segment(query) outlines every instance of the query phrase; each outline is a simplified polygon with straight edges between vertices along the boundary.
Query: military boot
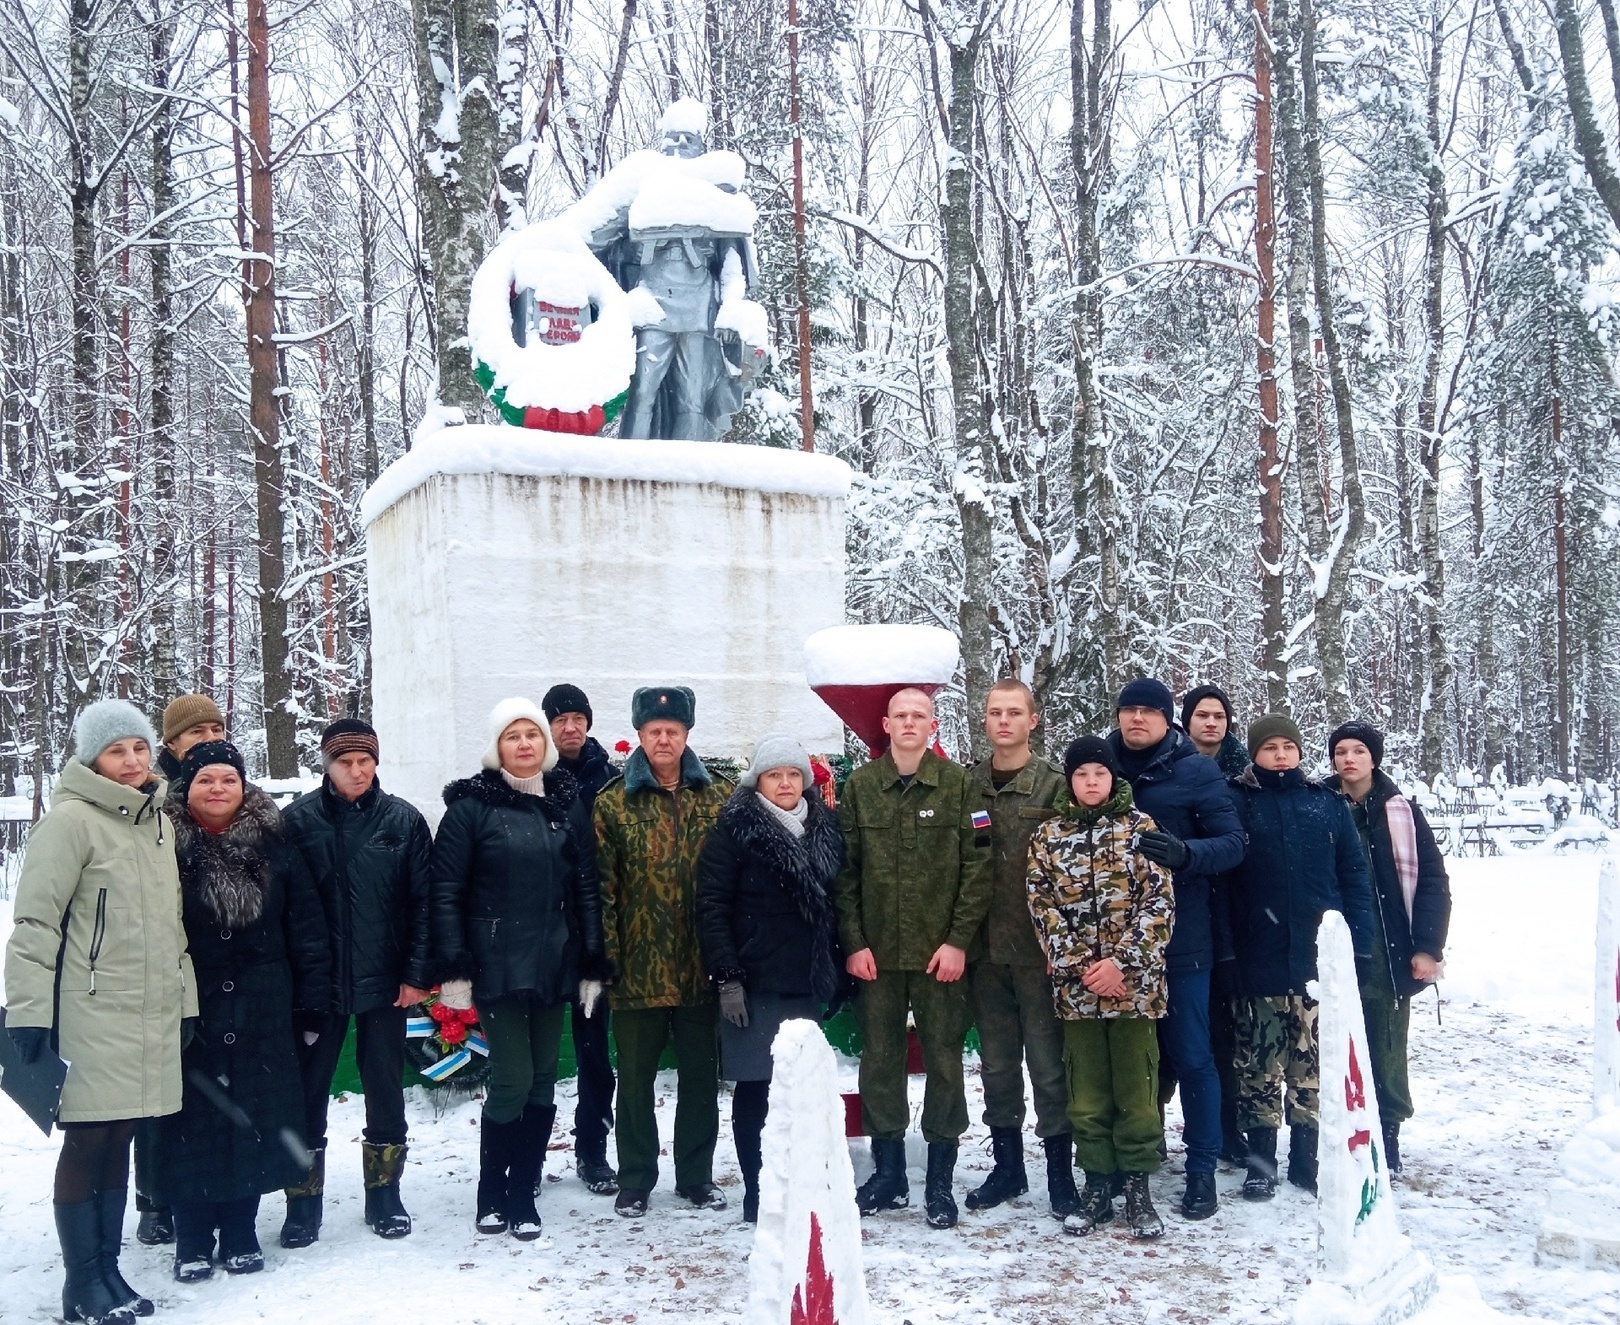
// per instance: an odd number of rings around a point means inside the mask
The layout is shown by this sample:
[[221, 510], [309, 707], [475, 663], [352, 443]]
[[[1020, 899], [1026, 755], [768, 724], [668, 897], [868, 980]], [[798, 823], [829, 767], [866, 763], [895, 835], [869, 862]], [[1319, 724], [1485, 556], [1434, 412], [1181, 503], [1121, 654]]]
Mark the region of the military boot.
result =
[[1028, 1193], [1028, 1184], [1020, 1128], [991, 1128], [993, 1167], [982, 1184], [967, 1194], [966, 1203], [969, 1210], [992, 1208], [1013, 1197]]
[[952, 1190], [955, 1164], [958, 1156], [958, 1142], [929, 1142], [925, 1186], [925, 1207], [927, 1224], [935, 1228], [952, 1228], [958, 1223], [958, 1211]]
[[399, 1192], [401, 1174], [407, 1151], [406, 1145], [380, 1145], [362, 1143], [363, 1179], [365, 1190], [365, 1221], [378, 1236], [390, 1239], [408, 1236], [412, 1230], [411, 1217], [402, 1205]]
[[906, 1170], [906, 1155], [904, 1139], [882, 1140], [874, 1138], [871, 1147], [875, 1168], [873, 1173], [856, 1192], [858, 1209], [863, 1217], [883, 1210], [906, 1208], [909, 1204], [909, 1185]]
[[1317, 1193], [1318, 1155], [1318, 1129], [1314, 1126], [1295, 1124], [1290, 1126], [1289, 1150], [1287, 1176], [1288, 1182], [1313, 1194]]
[[1126, 1217], [1133, 1235], [1140, 1239], [1150, 1239], [1160, 1237], [1164, 1232], [1164, 1224], [1152, 1203], [1149, 1188], [1149, 1174], [1141, 1172], [1133, 1172], [1127, 1175], [1125, 1195], [1126, 1199]]
[[1111, 1175], [1088, 1171], [1085, 1175], [1085, 1185], [1079, 1196], [1078, 1207], [1063, 1220], [1064, 1232], [1073, 1235], [1084, 1235], [1114, 1219]]
[[325, 1148], [324, 1144], [312, 1151], [312, 1163], [308, 1174], [301, 1184], [285, 1189], [287, 1208], [285, 1220], [280, 1233], [280, 1245], [291, 1250], [306, 1247], [318, 1240], [323, 1213], [324, 1172]]
[[1080, 1207], [1080, 1196], [1075, 1183], [1072, 1150], [1072, 1136], [1068, 1133], [1044, 1139], [1043, 1144], [1046, 1154], [1048, 1192], [1052, 1215], [1061, 1220], [1074, 1213]]
[[1250, 1201], [1270, 1201], [1275, 1195], [1277, 1179], [1276, 1150], [1277, 1142], [1277, 1128], [1256, 1128], [1247, 1131], [1247, 1172], [1243, 1186], [1243, 1196]]
[[1397, 1122], [1387, 1122], [1382, 1125], [1382, 1132], [1385, 1145], [1385, 1162], [1388, 1174], [1392, 1181], [1401, 1177], [1403, 1172], [1399, 1135], [1401, 1123]]

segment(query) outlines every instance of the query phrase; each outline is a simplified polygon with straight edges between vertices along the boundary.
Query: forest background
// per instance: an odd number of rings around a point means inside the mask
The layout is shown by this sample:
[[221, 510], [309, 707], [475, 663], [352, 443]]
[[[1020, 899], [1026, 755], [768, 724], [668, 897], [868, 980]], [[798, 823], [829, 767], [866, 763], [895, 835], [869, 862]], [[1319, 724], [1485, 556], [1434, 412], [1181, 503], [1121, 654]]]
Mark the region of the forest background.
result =
[[[849, 506], [848, 619], [937, 623], [961, 634], [964, 665], [946, 709], [948, 745], [966, 755], [979, 737], [965, 715], [1001, 673], [1032, 683], [1053, 741], [1108, 724], [1113, 692], [1133, 674], [1225, 685], [1244, 715], [1287, 706], [1315, 736], [1350, 715], [1388, 727], [1392, 760], [1414, 775], [1502, 767], [1508, 779], [1615, 776], [1620, 695], [1620, 396], [1614, 376], [1620, 45], [1614, 0], [1074, 0], [0, 0], [0, 795], [41, 795], [83, 704], [115, 691], [153, 711], [188, 689], [217, 694], [257, 773], [283, 778], [316, 763], [316, 732], [331, 717], [370, 710], [362, 493], [438, 404], [489, 420], [462, 341], [470, 275], [499, 233], [561, 209], [628, 152], [654, 143], [660, 111], [681, 95], [711, 108], [710, 142], [747, 159], [777, 356], [731, 440], [798, 447], [807, 337], [814, 445], [857, 471]], [[804, 157], [803, 209], [794, 207], [794, 138]]]

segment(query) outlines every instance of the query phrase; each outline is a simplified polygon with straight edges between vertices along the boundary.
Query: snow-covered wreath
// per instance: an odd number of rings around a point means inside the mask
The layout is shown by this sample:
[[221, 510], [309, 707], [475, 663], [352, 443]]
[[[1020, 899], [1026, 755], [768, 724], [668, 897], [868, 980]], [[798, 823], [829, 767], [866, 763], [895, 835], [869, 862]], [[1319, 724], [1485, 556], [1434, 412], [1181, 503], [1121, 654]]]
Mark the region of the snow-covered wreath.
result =
[[636, 341], [628, 297], [580, 238], [562, 224], [541, 221], [503, 240], [488, 255], [475, 274], [470, 293], [467, 336], [477, 380], [509, 425], [593, 436], [622, 411], [636, 362]]

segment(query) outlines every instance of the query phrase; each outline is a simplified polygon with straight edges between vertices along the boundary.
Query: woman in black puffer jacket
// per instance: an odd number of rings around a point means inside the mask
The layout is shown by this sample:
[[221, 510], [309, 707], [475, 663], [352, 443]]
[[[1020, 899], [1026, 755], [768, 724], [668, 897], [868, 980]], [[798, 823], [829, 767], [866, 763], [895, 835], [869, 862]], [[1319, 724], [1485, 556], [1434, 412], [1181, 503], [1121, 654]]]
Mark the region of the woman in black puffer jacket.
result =
[[243, 756], [228, 742], [206, 742], [187, 751], [168, 811], [174, 820], [185, 930], [196, 975], [201, 1022], [185, 1052], [182, 1110], [158, 1121], [155, 1168], [158, 1200], [173, 1208], [176, 1232], [175, 1277], [185, 1283], [210, 1277], [215, 1246], [227, 1272], [238, 1275], [263, 1269], [264, 1258], [254, 1230], [260, 1195], [301, 1183], [310, 1168], [294, 1030], [312, 1038], [321, 1032], [330, 996], [331, 957], [324, 917], [313, 883], [285, 839], [280, 813], [267, 794], [245, 782]]
[[762, 1130], [768, 1110], [773, 1041], [782, 1022], [794, 1018], [822, 1019], [824, 1005], [837, 1003], [845, 994], [844, 958], [839, 944], [831, 890], [844, 861], [844, 844], [836, 818], [816, 791], [808, 756], [792, 738], [774, 733], [760, 739], [752, 762], [706, 840], [698, 863], [697, 926], [704, 964], [719, 992], [722, 1077], [737, 1082], [733, 1102], [733, 1137], [745, 1183], [744, 1219], [757, 1222]]
[[542, 1226], [533, 1198], [555, 1116], [554, 1094], [565, 1005], [578, 996], [589, 1016], [610, 973], [603, 958], [601, 911], [591, 825], [574, 779], [555, 767], [557, 758], [541, 708], [527, 699], [509, 699], [493, 709], [483, 772], [445, 788], [446, 813], [439, 826], [430, 861], [430, 907], [441, 1000], [449, 1007], [477, 1006], [490, 1053], [491, 1078], [483, 1111], [476, 1227], [487, 1234], [508, 1231], [525, 1241], [538, 1237]]

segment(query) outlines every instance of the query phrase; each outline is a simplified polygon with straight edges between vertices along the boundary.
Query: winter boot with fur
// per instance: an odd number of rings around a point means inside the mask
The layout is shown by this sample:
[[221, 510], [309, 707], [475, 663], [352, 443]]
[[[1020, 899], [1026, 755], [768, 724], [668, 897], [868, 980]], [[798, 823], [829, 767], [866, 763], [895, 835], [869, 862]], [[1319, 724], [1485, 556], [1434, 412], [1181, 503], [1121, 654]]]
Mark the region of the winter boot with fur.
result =
[[1290, 1129], [1287, 1179], [1289, 1183], [1314, 1195], [1317, 1191], [1318, 1159], [1318, 1127], [1291, 1123]]
[[969, 1210], [989, 1209], [1028, 1191], [1028, 1179], [1024, 1160], [1021, 1128], [998, 1128], [990, 1128], [993, 1160], [993, 1167], [982, 1184], [967, 1194], [966, 1205]]
[[875, 1167], [874, 1172], [856, 1191], [859, 1213], [865, 1217], [883, 1210], [904, 1209], [909, 1205], [909, 1185], [906, 1168], [905, 1139], [882, 1140], [874, 1138], [870, 1144]]
[[136, 1319], [133, 1305], [121, 1302], [104, 1277], [102, 1265], [103, 1250], [99, 1201], [93, 1198], [88, 1201], [53, 1206], [66, 1274], [62, 1300], [64, 1320], [89, 1325], [128, 1325]]
[[1271, 1200], [1275, 1195], [1277, 1179], [1276, 1155], [1277, 1128], [1254, 1128], [1246, 1132], [1247, 1150], [1247, 1172], [1243, 1186], [1243, 1196], [1252, 1201]]
[[362, 1163], [365, 1192], [365, 1220], [374, 1233], [381, 1237], [392, 1239], [410, 1235], [413, 1221], [400, 1200], [400, 1180], [407, 1149], [406, 1145], [380, 1145], [362, 1143]]
[[509, 1172], [519, 1122], [496, 1123], [486, 1115], [481, 1117], [480, 1166], [476, 1200], [476, 1230], [481, 1234], [500, 1234], [507, 1230], [507, 1203]]
[[941, 1229], [954, 1227], [958, 1221], [958, 1210], [952, 1190], [955, 1165], [958, 1157], [959, 1142], [929, 1142], [925, 1186], [925, 1207], [927, 1223], [932, 1227]]
[[531, 1104], [527, 1106], [514, 1125], [513, 1144], [508, 1176], [505, 1213], [507, 1230], [517, 1240], [530, 1241], [540, 1237], [543, 1223], [536, 1207], [535, 1196], [556, 1114], [555, 1106], [540, 1107]]
[[95, 1198], [99, 1208], [103, 1277], [116, 1299], [133, 1310], [138, 1318], [154, 1315], [154, 1304], [136, 1291], [122, 1276], [119, 1265], [123, 1226], [128, 1196], [127, 1188], [101, 1190]]
[[1133, 1235], [1140, 1239], [1154, 1239], [1164, 1234], [1164, 1224], [1152, 1203], [1149, 1188], [1149, 1175], [1141, 1171], [1127, 1174], [1125, 1195], [1126, 1201], [1126, 1216]]
[[1392, 1181], [1401, 1177], [1403, 1170], [1399, 1136], [1401, 1123], [1397, 1122], [1383, 1122], [1382, 1131], [1385, 1147], [1385, 1161], [1389, 1177]]
[[1062, 1220], [1079, 1210], [1081, 1199], [1075, 1183], [1072, 1149], [1072, 1135], [1065, 1133], [1044, 1139], [1043, 1144], [1046, 1156], [1048, 1196], [1053, 1216]]
[[279, 1237], [282, 1248], [295, 1249], [307, 1247], [318, 1240], [323, 1212], [325, 1144], [313, 1150], [311, 1167], [304, 1181], [299, 1185], [285, 1189], [287, 1204], [286, 1216]]
[[1111, 1174], [1087, 1171], [1085, 1175], [1085, 1185], [1079, 1196], [1077, 1209], [1066, 1216], [1063, 1222], [1064, 1232], [1073, 1235], [1085, 1235], [1114, 1219]]

